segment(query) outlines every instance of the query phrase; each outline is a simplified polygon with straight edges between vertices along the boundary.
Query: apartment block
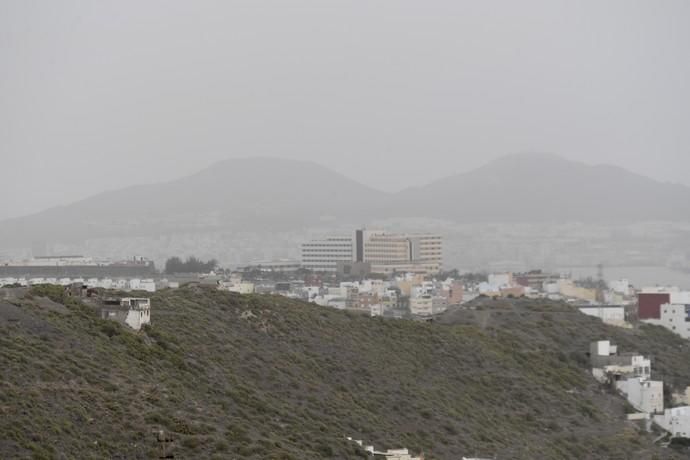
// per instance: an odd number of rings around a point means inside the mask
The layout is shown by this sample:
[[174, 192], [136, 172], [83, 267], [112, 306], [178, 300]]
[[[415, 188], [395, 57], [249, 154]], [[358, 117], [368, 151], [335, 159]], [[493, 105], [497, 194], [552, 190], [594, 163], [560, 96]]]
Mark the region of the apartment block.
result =
[[441, 270], [443, 258], [442, 236], [432, 234], [404, 234], [358, 229], [350, 236], [335, 236], [306, 242], [302, 246], [302, 265], [306, 268], [317, 271], [337, 272], [340, 267], [349, 266], [353, 263], [362, 263], [374, 273], [382, 274], [405, 273], [417, 273], [425, 275], [437, 273]]

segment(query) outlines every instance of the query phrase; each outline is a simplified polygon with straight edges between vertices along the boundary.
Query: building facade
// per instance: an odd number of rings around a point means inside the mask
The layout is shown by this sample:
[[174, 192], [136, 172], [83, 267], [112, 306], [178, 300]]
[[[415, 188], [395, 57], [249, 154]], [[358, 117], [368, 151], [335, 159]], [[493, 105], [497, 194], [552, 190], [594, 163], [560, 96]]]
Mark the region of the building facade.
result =
[[316, 271], [336, 272], [340, 267], [349, 266], [353, 263], [366, 263], [371, 272], [381, 274], [406, 273], [435, 274], [441, 270], [443, 259], [442, 236], [432, 234], [400, 234], [358, 229], [350, 236], [336, 236], [309, 241], [302, 245], [302, 264], [304, 268]]
[[686, 304], [677, 304], [668, 303], [660, 305], [659, 309], [658, 318], [651, 318], [642, 320], [647, 323], [662, 326], [686, 339], [690, 338], [690, 305]]
[[690, 437], [690, 406], [684, 406], [665, 410], [663, 415], [656, 415], [654, 418], [654, 422], [665, 430], [671, 433], [672, 437], [681, 437], [686, 438]]
[[139, 330], [145, 325], [151, 323], [151, 306], [150, 299], [146, 298], [123, 298], [118, 300], [107, 300], [101, 310], [101, 318], [117, 321], [130, 327], [135, 330]]
[[315, 271], [324, 272], [336, 272], [338, 268], [339, 263], [345, 263], [354, 261], [353, 242], [352, 236], [333, 236], [322, 239], [312, 240], [302, 244], [301, 253], [301, 261], [304, 268]]

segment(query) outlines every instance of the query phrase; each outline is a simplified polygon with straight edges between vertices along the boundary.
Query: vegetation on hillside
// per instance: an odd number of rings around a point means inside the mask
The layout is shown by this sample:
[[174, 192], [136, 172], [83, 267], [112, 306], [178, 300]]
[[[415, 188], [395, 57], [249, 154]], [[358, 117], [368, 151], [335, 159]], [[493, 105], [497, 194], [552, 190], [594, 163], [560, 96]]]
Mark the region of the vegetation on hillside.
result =
[[207, 273], [215, 269], [218, 264], [216, 260], [212, 259], [205, 262], [193, 256], [188, 257], [185, 261], [176, 256], [168, 259], [165, 265], [165, 274], [188, 273]]
[[474, 310], [451, 312], [435, 324], [373, 318], [273, 296], [244, 296], [193, 285], [159, 292], [152, 296], [152, 325], [139, 333], [100, 319], [94, 309], [50, 287], [34, 288], [27, 296], [0, 302], [0, 458], [152, 458], [159, 454], [155, 431], [164, 429], [175, 438], [172, 451], [177, 458], [233, 458], [278, 459], [363, 458], [367, 455], [345, 436], [360, 438], [381, 448], [406, 447], [431, 459], [457, 459], [464, 454], [503, 458], [562, 458], [566, 459], [669, 458], [671, 451], [652, 446], [653, 437], [626, 420], [624, 400], [606, 393], [591, 379], [585, 354], [589, 339], [613, 337], [625, 350], [657, 343], [650, 351], [655, 357], [654, 369], [681, 380], [690, 372], [689, 365], [678, 360], [683, 350], [666, 351], [663, 347], [681, 344], [658, 327], [627, 331], [607, 327], [560, 304], [531, 304], [525, 300], [477, 303]]

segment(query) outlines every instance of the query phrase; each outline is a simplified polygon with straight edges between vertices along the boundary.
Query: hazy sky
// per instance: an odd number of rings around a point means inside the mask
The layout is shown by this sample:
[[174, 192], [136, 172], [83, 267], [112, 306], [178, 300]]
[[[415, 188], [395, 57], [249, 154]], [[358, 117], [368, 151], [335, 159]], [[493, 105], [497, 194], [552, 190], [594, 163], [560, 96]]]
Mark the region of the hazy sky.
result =
[[690, 0], [554, 1], [419, 1], [332, 0], [296, 1], [58, 1], [0, 0], [0, 218], [28, 213], [121, 186], [171, 179], [192, 172], [224, 158], [260, 155], [314, 160], [379, 189], [394, 190], [474, 168], [496, 157], [520, 151], [545, 151], [591, 163], [612, 163], [661, 180], [690, 183]]

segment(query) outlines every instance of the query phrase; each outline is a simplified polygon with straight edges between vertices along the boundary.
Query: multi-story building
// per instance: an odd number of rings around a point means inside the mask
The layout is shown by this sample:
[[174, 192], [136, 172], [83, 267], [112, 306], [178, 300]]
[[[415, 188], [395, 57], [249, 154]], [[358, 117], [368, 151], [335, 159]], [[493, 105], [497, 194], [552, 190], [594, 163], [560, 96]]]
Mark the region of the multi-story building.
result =
[[658, 318], [650, 318], [642, 320], [647, 323], [662, 326], [686, 339], [690, 338], [690, 305], [686, 304], [667, 303], [660, 305]]
[[428, 274], [438, 273], [442, 266], [442, 237], [434, 234], [391, 234], [383, 232], [357, 230], [357, 234], [361, 233], [361, 240], [358, 236], [357, 243], [362, 242], [362, 250], [357, 252], [362, 253], [363, 261], [371, 263], [372, 267], [372, 272], [386, 274], [397, 272], [404, 272]]
[[410, 298], [410, 313], [414, 315], [423, 316], [427, 316], [440, 313], [446, 310], [448, 306], [447, 299], [439, 296], [425, 295]]
[[682, 291], [677, 287], [654, 287], [650, 288], [643, 288], [641, 292], [637, 294], [638, 300], [638, 318], [641, 320], [659, 320], [662, 316], [662, 306], [667, 304], [678, 305], [690, 305], [690, 291]]
[[323, 239], [310, 241], [302, 245], [302, 263], [305, 268], [317, 271], [337, 271], [340, 265], [353, 263], [367, 263], [372, 273], [388, 274], [408, 272], [424, 274], [431, 274], [438, 273], [442, 266], [442, 236], [430, 234], [397, 234], [359, 229], [350, 236], [331, 237]]
[[312, 240], [302, 244], [302, 266], [313, 271], [336, 272], [339, 263], [348, 262], [353, 262], [355, 255], [353, 249], [353, 240], [352, 236], [334, 236], [321, 239]]

